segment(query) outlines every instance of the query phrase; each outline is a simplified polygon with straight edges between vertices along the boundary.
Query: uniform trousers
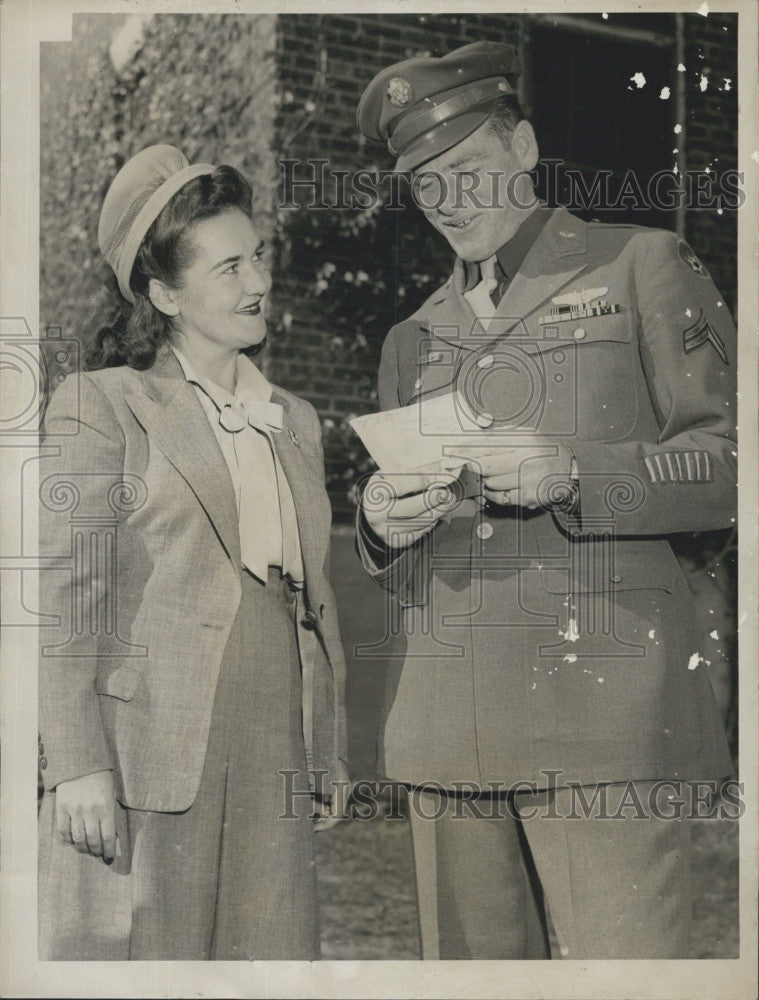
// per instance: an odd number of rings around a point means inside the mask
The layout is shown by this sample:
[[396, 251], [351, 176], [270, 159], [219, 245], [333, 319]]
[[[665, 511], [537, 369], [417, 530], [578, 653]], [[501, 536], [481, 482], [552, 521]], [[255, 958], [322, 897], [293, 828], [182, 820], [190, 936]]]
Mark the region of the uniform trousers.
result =
[[604, 787], [605, 806], [584, 807], [593, 802], [593, 788], [583, 788], [584, 800], [568, 787], [467, 801], [451, 794], [414, 788], [410, 794], [409, 813], [412, 833], [423, 959], [540, 959], [550, 957], [545, 914], [547, 906], [558, 940], [560, 956], [571, 959], [623, 959], [688, 958], [692, 903], [689, 873], [689, 830], [687, 819], [649, 815], [649, 793], [656, 783], [642, 781]]
[[111, 866], [92, 856], [77, 853], [55, 830], [55, 791], [45, 794], [39, 815], [39, 958], [51, 960], [314, 959], [320, 957], [310, 799], [300, 795], [285, 803], [285, 785], [280, 770], [296, 771], [295, 790], [308, 790], [301, 712], [301, 682], [294, 618], [294, 596], [278, 570], [272, 570], [265, 587], [243, 570], [241, 604], [224, 653], [215, 696], [207, 751], [198, 794], [191, 807], [180, 814], [143, 811], [116, 806], [120, 854]]

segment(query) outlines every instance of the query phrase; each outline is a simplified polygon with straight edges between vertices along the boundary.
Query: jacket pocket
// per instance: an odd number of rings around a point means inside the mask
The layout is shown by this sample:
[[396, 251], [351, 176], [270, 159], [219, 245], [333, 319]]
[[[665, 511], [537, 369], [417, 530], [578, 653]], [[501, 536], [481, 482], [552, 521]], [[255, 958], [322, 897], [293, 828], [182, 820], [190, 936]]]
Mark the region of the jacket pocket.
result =
[[681, 572], [674, 556], [667, 546], [667, 551], [646, 547], [630, 552], [621, 551], [611, 552], [610, 547], [603, 543], [578, 543], [571, 548], [562, 565], [541, 566], [540, 573], [541, 585], [546, 592], [556, 595], [572, 593], [607, 593], [612, 595], [618, 592], [647, 589], [658, 589], [670, 593], [674, 592], [677, 575]]
[[104, 672], [98, 675], [96, 682], [96, 692], [101, 695], [107, 695], [123, 701], [130, 701], [134, 696], [142, 678], [142, 671], [126, 665], [116, 668], [108, 673]]

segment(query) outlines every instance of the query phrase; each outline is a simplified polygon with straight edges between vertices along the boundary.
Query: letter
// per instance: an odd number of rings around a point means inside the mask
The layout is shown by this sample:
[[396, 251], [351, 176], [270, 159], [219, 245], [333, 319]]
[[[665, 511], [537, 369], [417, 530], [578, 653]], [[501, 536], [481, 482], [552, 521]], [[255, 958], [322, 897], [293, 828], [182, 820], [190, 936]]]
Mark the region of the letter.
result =
[[340, 210], [349, 210], [352, 206], [346, 201], [345, 181], [351, 172], [346, 169], [334, 169], [329, 172], [335, 183], [335, 200], [331, 207]]
[[[745, 175], [743, 171], [739, 171], [730, 169], [723, 172], [720, 179], [724, 193], [722, 197], [720, 207], [732, 211], [742, 208], [746, 201], [746, 195], [743, 189]], [[729, 197], [734, 195], [734, 201]]]
[[[677, 176], [672, 170], [656, 171], [650, 178], [648, 186], [648, 195], [651, 205], [662, 210], [671, 210], [680, 206], [684, 196], [684, 192], [680, 186]], [[662, 191], [662, 182], [669, 182], [673, 186], [670, 191]]]
[[381, 170], [378, 175], [380, 184], [386, 179], [390, 179], [390, 199], [386, 202], [384, 206], [386, 210], [397, 211], [403, 210], [405, 206], [400, 200], [400, 183], [402, 179], [409, 180], [410, 176], [409, 172], [398, 172], [391, 170]]
[[560, 201], [560, 194], [561, 186], [558, 169], [565, 162], [561, 159], [541, 159], [536, 169], [536, 173], [543, 173], [544, 184], [540, 185], [539, 180], [537, 186], [541, 186], [545, 193], [546, 201], [550, 204], [555, 204], [561, 207], [572, 207], [570, 203], [565, 204]]
[[351, 818], [356, 818], [364, 820], [371, 820], [377, 817], [378, 809], [375, 784], [367, 779], [362, 779], [354, 784], [351, 797]]
[[[746, 805], [742, 797], [744, 792], [744, 783], [734, 779], [730, 779], [722, 785], [721, 792], [721, 796], [726, 805], [721, 805], [719, 811], [719, 817], [722, 819], [742, 819], [746, 811]], [[725, 806], [735, 805], [738, 811], [733, 815]]]
[[632, 819], [648, 819], [648, 815], [645, 811], [641, 802], [634, 782], [630, 781], [625, 784], [624, 789], [617, 812], [609, 818], [614, 819], [627, 819], [628, 817], [624, 815], [624, 810], [630, 806], [634, 807], [636, 812]]
[[[713, 818], [714, 814], [714, 804], [712, 798], [715, 792], [714, 782], [708, 781], [695, 781], [693, 782], [687, 782], [691, 795], [691, 808], [689, 811], [689, 818]], [[702, 812], [700, 808], [701, 804], [708, 807], [707, 812]], [[701, 794], [702, 789], [706, 791], [706, 797]]]
[[[454, 185], [455, 191], [453, 207], [457, 209], [466, 208], [470, 204], [479, 209], [490, 207], [481, 202], [476, 193], [481, 184], [481, 176], [477, 173], [473, 171], [464, 171], [456, 170], [454, 173]], [[464, 202], [462, 197], [466, 194], [471, 196], [469, 201]], [[500, 171], [488, 171], [489, 174], [499, 175]]]
[[385, 815], [386, 821], [405, 821], [406, 817], [405, 813], [401, 808], [400, 799], [402, 791], [407, 791], [406, 787], [401, 783], [396, 781], [386, 780], [380, 783], [378, 787], [379, 795], [389, 788], [390, 794], [390, 806], [389, 810]]
[[[351, 206], [353, 210], [367, 210], [376, 206], [378, 202], [378, 193], [376, 188], [377, 182], [377, 178], [375, 173], [367, 169], [362, 169], [353, 174], [352, 185], [354, 193], [351, 202]], [[367, 199], [365, 203], [360, 200], [362, 195]]]
[[[307, 797], [313, 801], [313, 793], [308, 790], [295, 790], [293, 786], [294, 784], [293, 778], [300, 773], [298, 770], [279, 770], [284, 779], [285, 802], [286, 812], [280, 815], [277, 819], [298, 819], [298, 815], [293, 810], [293, 803], [296, 798], [301, 797]], [[310, 772], [316, 777], [321, 776], [322, 779], [328, 772], [326, 770]], [[312, 810], [311, 818], [315, 818], [316, 814], [315, 810]]]
[[[310, 180], [295, 179], [295, 167], [302, 164], [300, 160], [283, 159], [278, 162], [283, 169], [284, 198], [277, 208], [297, 209], [301, 206], [293, 199], [295, 188], [305, 188], [310, 190], [313, 199], [305, 208], [326, 209], [330, 207], [325, 201], [316, 202], [317, 191], [324, 191], [324, 169], [329, 160], [319, 159], [305, 161], [311, 166], [312, 175]], [[314, 169], [318, 167], [318, 176]]]
[[[569, 184], [569, 207], [575, 210], [582, 210], [608, 208], [608, 181], [611, 176], [611, 170], [602, 170], [594, 172], [590, 188], [586, 186], [585, 178], [582, 172], [576, 169], [568, 169], [565, 174]], [[597, 198], [601, 193], [602, 180], [603, 182], [603, 197]]]
[[[445, 791], [442, 785], [434, 782], [429, 782], [422, 786], [415, 786], [412, 790], [410, 801], [412, 808], [417, 816], [422, 819], [434, 820], [438, 819], [444, 814], [446, 807], [446, 798]], [[429, 799], [437, 798], [438, 806], [433, 814], [429, 815], [420, 807], [425, 793]]]
[[[423, 211], [437, 210], [447, 197], [448, 191], [447, 183], [443, 176], [434, 171], [426, 170], [414, 175], [411, 184], [412, 195], [415, 205]], [[429, 202], [422, 198], [423, 193], [437, 192], [436, 199]]]
[[[687, 170], [691, 191], [691, 196], [688, 207], [702, 209], [713, 209], [719, 207], [719, 199], [714, 195], [713, 191], [716, 175]], [[695, 193], [695, 204], [693, 199]]]
[[[684, 803], [681, 797], [674, 799], [681, 794], [681, 783], [673, 780], [662, 780], [653, 784], [649, 791], [648, 802], [651, 815], [658, 819], [680, 819]], [[673, 807], [671, 812], [665, 810], [659, 800], [659, 792], [664, 788], [670, 788], [673, 795], [667, 796], [667, 805]]]
[[546, 799], [547, 811], [544, 818], [549, 819], [557, 819], [561, 818], [556, 810], [556, 803], [555, 799], [556, 783], [555, 779], [564, 773], [562, 769], [556, 770], [548, 770], [542, 769], [541, 772], [548, 780], [548, 786], [546, 790]]
[[[590, 818], [591, 811], [598, 800], [601, 804], [601, 810], [597, 818], [608, 819], [607, 806], [607, 784], [602, 784], [591, 786], [583, 786], [573, 782], [570, 786], [570, 796], [572, 805], [570, 813], [565, 817], [569, 819]], [[575, 804], [578, 797], [581, 802], [582, 817], [575, 810]], [[585, 796], [585, 787], [592, 788], [590, 803]]]
[[507, 203], [514, 207], [521, 209], [526, 209], [534, 207], [538, 201], [537, 196], [531, 183], [529, 186], [530, 198], [529, 202], [523, 203], [517, 197], [517, 185], [519, 181], [523, 176], [530, 177], [530, 172], [525, 170], [521, 170], [512, 175], [507, 182], [507, 189], [506, 193]]
[[641, 211], [645, 211], [650, 207], [647, 203], [644, 193], [634, 171], [628, 170], [624, 176], [617, 196], [613, 203], [612, 207], [630, 209]]
[[517, 796], [521, 794], [529, 793], [534, 796], [538, 791], [536, 783], [528, 780], [523, 780], [518, 782], [510, 788], [511, 795], [506, 798], [508, 814], [513, 818], [525, 821], [532, 819], [538, 814], [538, 807], [536, 806], [528, 810], [522, 807], [517, 804]]
[[[467, 806], [472, 817], [478, 819], [497, 819], [497, 812], [494, 813], [494, 807], [497, 803], [497, 797], [490, 796], [486, 798], [481, 795], [481, 787], [469, 781], [453, 781], [452, 785], [455, 792], [453, 819], [466, 819], [466, 810], [463, 806]], [[490, 803], [490, 809], [486, 812], [480, 807], [486, 803]]]

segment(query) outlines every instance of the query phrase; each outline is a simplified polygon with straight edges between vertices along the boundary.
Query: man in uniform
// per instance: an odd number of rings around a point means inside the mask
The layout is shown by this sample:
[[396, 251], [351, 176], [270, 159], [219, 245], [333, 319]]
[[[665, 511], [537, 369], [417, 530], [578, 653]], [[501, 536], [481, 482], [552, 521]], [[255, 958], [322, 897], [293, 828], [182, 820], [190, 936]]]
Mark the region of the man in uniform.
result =
[[359, 520], [359, 547], [365, 567], [399, 604], [402, 627], [392, 631], [381, 765], [386, 775], [409, 785], [423, 953], [426, 958], [537, 958], [548, 956], [544, 904], [550, 913], [562, 956], [580, 959], [688, 957], [690, 894], [688, 822], [694, 781], [718, 783], [732, 767], [703, 657], [689, 587], [664, 536], [671, 532], [717, 530], [734, 522], [736, 330], [705, 267], [677, 234], [635, 226], [589, 223], [536, 202], [529, 174], [538, 161], [537, 142], [513, 92], [518, 69], [511, 47], [483, 41], [438, 58], [413, 58], [378, 73], [361, 98], [357, 121], [364, 136], [386, 142], [399, 171], [410, 171], [425, 215], [456, 252], [453, 274], [413, 315], [389, 331], [378, 377], [381, 408], [423, 407], [447, 394], [461, 417], [455, 444], [469, 460], [467, 473], [448, 491], [427, 475], [383, 469], [367, 487]]

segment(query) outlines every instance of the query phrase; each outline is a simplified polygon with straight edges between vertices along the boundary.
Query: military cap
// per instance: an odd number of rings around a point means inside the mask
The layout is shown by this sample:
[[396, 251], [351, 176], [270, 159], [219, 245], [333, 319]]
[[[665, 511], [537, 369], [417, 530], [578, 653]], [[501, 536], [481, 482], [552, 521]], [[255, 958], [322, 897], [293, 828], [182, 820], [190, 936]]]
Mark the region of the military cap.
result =
[[441, 57], [417, 57], [394, 64], [376, 75], [362, 95], [357, 112], [358, 129], [368, 138], [386, 142], [389, 150], [397, 157], [396, 169], [400, 171], [413, 169], [457, 144], [474, 132], [488, 117], [496, 99], [514, 93], [515, 82], [521, 71], [515, 49], [510, 45], [492, 42], [476, 42], [461, 47]]

